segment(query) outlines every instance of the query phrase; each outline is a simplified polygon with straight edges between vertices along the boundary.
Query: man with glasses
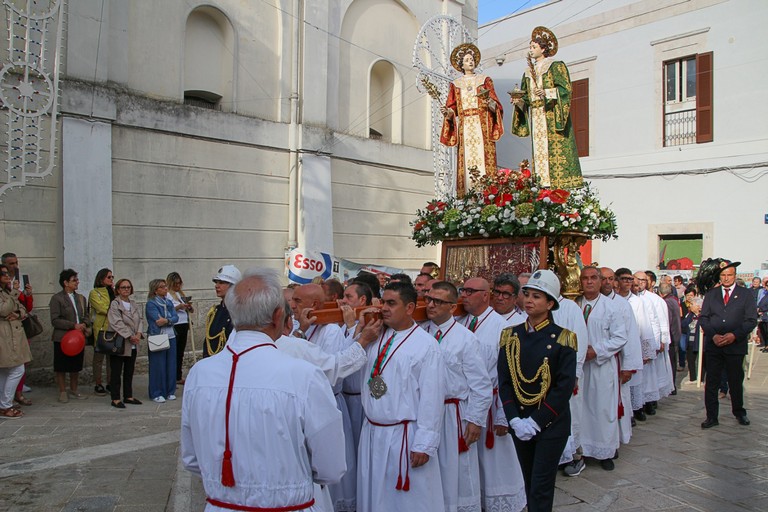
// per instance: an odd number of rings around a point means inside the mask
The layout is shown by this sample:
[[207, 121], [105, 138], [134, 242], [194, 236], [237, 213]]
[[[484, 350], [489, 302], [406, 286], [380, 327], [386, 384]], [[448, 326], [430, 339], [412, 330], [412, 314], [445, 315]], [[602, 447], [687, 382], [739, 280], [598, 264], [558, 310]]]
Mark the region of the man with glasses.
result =
[[481, 502], [479, 464], [476, 443], [480, 438], [481, 431], [491, 404], [492, 392], [491, 380], [485, 362], [481, 356], [479, 342], [472, 332], [458, 322], [453, 317], [458, 299], [458, 293], [454, 285], [444, 281], [438, 281], [432, 284], [429, 294], [425, 295], [427, 316], [429, 321], [421, 327], [435, 338], [443, 355], [445, 392], [443, 426], [438, 453], [442, 479], [445, 510], [479, 510]]
[[711, 289], [705, 294], [699, 321], [704, 333], [706, 376], [705, 396], [706, 420], [700, 425], [704, 430], [718, 425], [719, 402], [717, 395], [723, 369], [727, 376], [731, 398], [731, 410], [740, 425], [750, 425], [743, 402], [744, 357], [748, 351], [748, 337], [757, 324], [756, 311], [753, 294], [745, 288], [736, 284], [736, 267], [741, 263], [722, 260], [720, 264], [719, 286]]
[[491, 406], [487, 413], [478, 447], [483, 505], [484, 510], [520, 510], [514, 507], [517, 503], [525, 503], [525, 487], [512, 437], [508, 435], [509, 426], [498, 396], [498, 378], [497, 363], [501, 333], [507, 326], [505, 319], [490, 307], [490, 285], [484, 278], [475, 277], [467, 280], [459, 291], [466, 315], [456, 319], [463, 325], [475, 334], [479, 341], [481, 349], [493, 386], [493, 398]]
[[510, 327], [524, 322], [527, 316], [524, 310], [518, 305], [517, 301], [521, 286], [519, 281], [515, 275], [511, 273], [502, 273], [494, 279], [492, 293], [492, 302], [494, 310], [503, 317]]

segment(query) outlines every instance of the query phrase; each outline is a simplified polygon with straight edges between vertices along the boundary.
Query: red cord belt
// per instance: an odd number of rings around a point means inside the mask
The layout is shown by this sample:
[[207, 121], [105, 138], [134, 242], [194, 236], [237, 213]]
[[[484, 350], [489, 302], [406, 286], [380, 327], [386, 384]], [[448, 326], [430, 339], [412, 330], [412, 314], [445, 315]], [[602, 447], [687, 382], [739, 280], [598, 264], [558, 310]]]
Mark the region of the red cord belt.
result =
[[[410, 488], [409, 471], [410, 466], [409, 455], [408, 430], [408, 423], [412, 420], [404, 420], [394, 423], [380, 423], [370, 420], [366, 415], [366, 418], [371, 425], [379, 427], [394, 427], [399, 425], [403, 425], [403, 435], [400, 450], [398, 479], [395, 489], [408, 492]], [[402, 479], [403, 458], [405, 455], [405, 465], [406, 469], [405, 480]]]
[[493, 449], [495, 444], [494, 433], [494, 412], [493, 414], [494, 406], [498, 406], [498, 386], [493, 388], [492, 402], [491, 406], [488, 411], [487, 420], [485, 445], [488, 450]]
[[229, 503], [217, 500], [213, 498], [207, 497], [206, 501], [212, 505], [230, 510], [249, 512], [289, 512], [307, 509], [314, 505], [315, 501], [314, 498], [307, 502], [302, 504], [292, 506], [280, 507], [254, 507]]
[[463, 453], [468, 451], [469, 449], [463, 434], [462, 423], [459, 406], [461, 400], [457, 398], [450, 398], [443, 401], [445, 405], [451, 404], [455, 405], [456, 417], [458, 433], [458, 449], [459, 453]]

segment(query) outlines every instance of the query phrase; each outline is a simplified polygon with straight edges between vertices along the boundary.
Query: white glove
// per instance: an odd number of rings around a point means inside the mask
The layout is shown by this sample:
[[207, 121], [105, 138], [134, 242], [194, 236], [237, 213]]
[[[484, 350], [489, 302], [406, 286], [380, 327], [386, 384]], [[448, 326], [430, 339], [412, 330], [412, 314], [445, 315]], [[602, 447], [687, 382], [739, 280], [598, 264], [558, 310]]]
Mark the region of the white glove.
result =
[[532, 437], [536, 435], [536, 434], [540, 432], [540, 428], [536, 421], [529, 417], [530, 418], [526, 418], [523, 420], [528, 426], [528, 430], [531, 434]]
[[533, 426], [530, 425], [529, 420], [533, 421], [528, 418], [524, 419], [518, 418], [514, 418], [510, 421], [510, 425], [513, 429], [515, 433], [516, 437], [522, 441], [528, 441], [537, 433]]

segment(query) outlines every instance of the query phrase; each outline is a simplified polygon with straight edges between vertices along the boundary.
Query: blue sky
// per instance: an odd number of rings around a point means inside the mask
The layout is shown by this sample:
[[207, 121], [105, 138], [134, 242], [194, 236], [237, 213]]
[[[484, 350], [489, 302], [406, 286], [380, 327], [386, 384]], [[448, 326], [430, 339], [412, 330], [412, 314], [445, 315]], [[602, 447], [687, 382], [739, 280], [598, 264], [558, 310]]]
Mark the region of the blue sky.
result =
[[478, 24], [481, 25], [497, 19], [514, 12], [526, 10], [536, 5], [543, 3], [548, 0], [479, 0], [478, 13]]

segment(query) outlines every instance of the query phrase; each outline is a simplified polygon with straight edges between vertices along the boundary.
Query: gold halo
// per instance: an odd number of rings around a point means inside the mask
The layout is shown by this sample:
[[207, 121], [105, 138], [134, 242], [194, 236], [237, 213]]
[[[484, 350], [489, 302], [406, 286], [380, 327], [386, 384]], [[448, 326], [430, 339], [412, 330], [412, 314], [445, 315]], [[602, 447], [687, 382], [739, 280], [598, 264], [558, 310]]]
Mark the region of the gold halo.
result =
[[454, 48], [450, 57], [450, 61], [453, 67], [458, 71], [464, 73], [461, 65], [463, 58], [466, 53], [471, 52], [474, 58], [476, 67], [480, 65], [481, 53], [477, 46], [471, 43], [463, 43]]
[[556, 37], [552, 31], [547, 28], [542, 26], [537, 26], [539, 27], [534, 28], [531, 35], [531, 39], [533, 40], [537, 38], [540, 38], [544, 40], [547, 47], [546, 49], [549, 57], [553, 56], [557, 53], [558, 49], [558, 42]]

